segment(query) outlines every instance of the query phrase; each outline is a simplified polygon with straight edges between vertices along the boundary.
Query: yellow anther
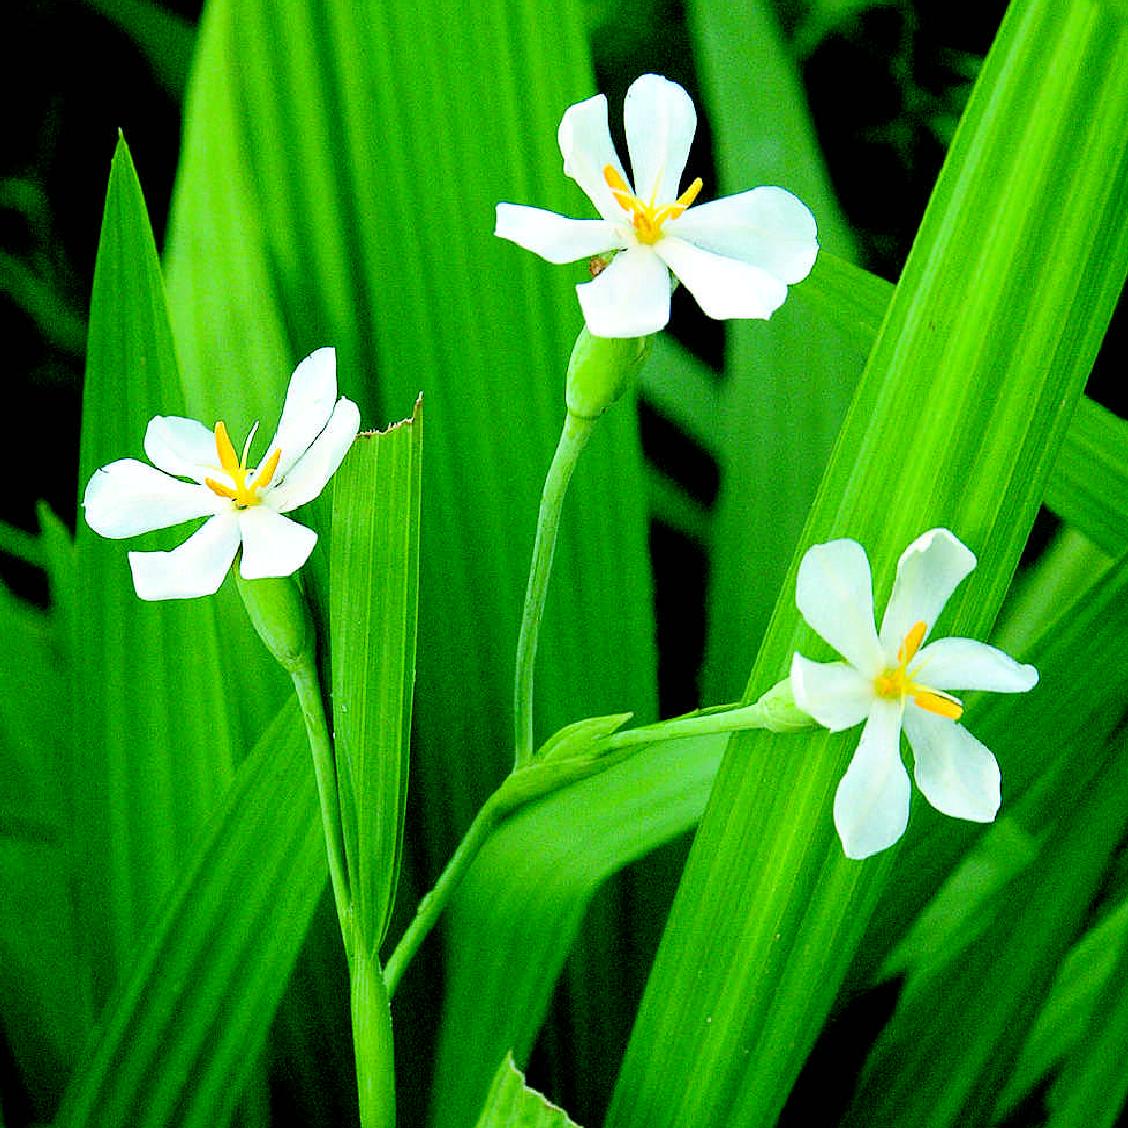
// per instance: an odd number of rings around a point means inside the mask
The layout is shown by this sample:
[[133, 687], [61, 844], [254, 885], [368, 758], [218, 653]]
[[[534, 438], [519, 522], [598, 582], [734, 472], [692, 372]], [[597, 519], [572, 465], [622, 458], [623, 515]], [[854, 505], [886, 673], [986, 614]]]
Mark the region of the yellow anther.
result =
[[920, 690], [913, 695], [913, 700], [916, 705], [928, 712], [957, 721], [962, 716], [963, 708], [959, 701], [946, 694], [933, 690]]
[[903, 668], [915, 657], [927, 629], [926, 622], [918, 621], [911, 628], [898, 651], [898, 660]]
[[260, 467], [257, 475], [249, 488], [253, 491], [265, 488], [271, 481], [276, 471], [281, 455], [281, 449], [277, 447], [268, 458]]
[[229, 474], [235, 474], [240, 467], [240, 462], [229, 436], [228, 432], [224, 423], [220, 421], [216, 423], [214, 431], [217, 453], [221, 467]]
[[619, 205], [630, 214], [637, 238], [644, 244], [653, 244], [662, 237], [662, 228], [665, 223], [682, 215], [692, 204], [702, 189], [703, 181], [698, 176], [674, 203], [656, 206], [652, 199], [648, 204], [633, 194], [621, 173], [611, 165], [606, 165], [603, 171], [605, 181]]
[[248, 483], [248, 470], [246, 462], [253, 430], [246, 443], [241, 459], [237, 456], [224, 422], [218, 421], [215, 426], [216, 451], [220, 466], [232, 480], [233, 486], [205, 477], [204, 482], [215, 494], [233, 501], [238, 508], [248, 508], [260, 503], [259, 491], [269, 485], [277, 469], [282, 451], [277, 448], [258, 469], [258, 473]]
[[874, 679], [874, 688], [878, 696], [899, 700], [910, 697], [917, 706], [926, 711], [953, 720], [959, 719], [963, 711], [961, 703], [949, 694], [920, 685], [915, 681], [909, 667], [919, 650], [927, 629], [925, 621], [918, 621], [908, 631], [897, 652], [898, 666], [886, 670]]

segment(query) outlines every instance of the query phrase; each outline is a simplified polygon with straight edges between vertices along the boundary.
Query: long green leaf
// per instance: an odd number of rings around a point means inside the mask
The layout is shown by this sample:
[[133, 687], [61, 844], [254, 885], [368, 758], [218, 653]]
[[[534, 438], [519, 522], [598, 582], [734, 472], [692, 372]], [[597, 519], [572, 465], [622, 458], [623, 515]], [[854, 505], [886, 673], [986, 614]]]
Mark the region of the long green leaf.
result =
[[[1123, 210], [1128, 172], [1128, 61], [1122, 23], [1095, 4], [1019, 0], [1010, 11], [974, 92], [828, 468], [801, 545], [848, 534], [868, 547], [879, 597], [888, 591], [896, 560], [910, 539], [932, 525], [947, 525], [980, 554], [980, 568], [948, 606], [946, 631], [982, 636], [995, 616], [1025, 541], [1053, 461], [1125, 276], [1128, 236]], [[827, 1014], [888, 872], [890, 856], [861, 864], [844, 859], [830, 820], [831, 798], [858, 736], [822, 736], [781, 741], [757, 734], [733, 738], [701, 825], [625, 1059], [609, 1120], [612, 1126], [772, 1122]], [[749, 687], [761, 690], [785, 672], [793, 652], [821, 653], [793, 606], [794, 565], [784, 585]]]
[[335, 478], [330, 591], [334, 734], [345, 841], [359, 934], [368, 958], [375, 959], [390, 917], [399, 869], [407, 788], [417, 609], [421, 420], [418, 407], [412, 417], [382, 433], [360, 435]]
[[296, 704], [287, 704], [244, 762], [143, 946], [136, 952], [132, 971], [107, 1008], [101, 1030], [69, 1085], [57, 1122], [61, 1126], [128, 1124], [140, 1128], [161, 1128], [172, 1123], [203, 1128], [225, 1123], [258, 1061], [273, 1016], [326, 881], [326, 862], [308, 746]]
[[[150, 917], [176, 879], [182, 859], [230, 779], [235, 757], [212, 610], [208, 600], [144, 604], [134, 594], [124, 545], [97, 537], [80, 517], [75, 542], [76, 592], [69, 644], [73, 660], [74, 753], [64, 772], [71, 785], [73, 808], [72, 855], [94, 1003], [100, 1005], [132, 959]], [[92, 292], [80, 460], [81, 488], [98, 467], [125, 456], [143, 457], [142, 441], [151, 416], [184, 413], [161, 276], [145, 207], [127, 146], [120, 140], [112, 166]], [[132, 542], [129, 547], [167, 547], [185, 534], [180, 530]]]
[[1075, 1048], [1083, 1055], [1089, 1051], [1089, 1031], [1103, 1029], [1094, 1022], [1094, 1010], [1111, 992], [1111, 985], [1120, 981], [1114, 975], [1123, 956], [1128, 950], [1128, 902], [1122, 902], [1080, 938], [1063, 963], [1019, 1058], [996, 1104], [996, 1119], [1003, 1119]]
[[[1128, 1005], [1124, 992], [1114, 988], [1102, 994], [1090, 1015], [1092, 1024], [1069, 1057], [1046, 1099], [1050, 1112], [1046, 1128], [1071, 1128], [1082, 1125], [1092, 1128], [1110, 1128], [1120, 1122], [1128, 1091], [1128, 1082], [1123, 1069], [1125, 1049], [1128, 1044]], [[1111, 984], [1120, 984], [1128, 967], [1128, 953], [1122, 948], [1110, 979]]]

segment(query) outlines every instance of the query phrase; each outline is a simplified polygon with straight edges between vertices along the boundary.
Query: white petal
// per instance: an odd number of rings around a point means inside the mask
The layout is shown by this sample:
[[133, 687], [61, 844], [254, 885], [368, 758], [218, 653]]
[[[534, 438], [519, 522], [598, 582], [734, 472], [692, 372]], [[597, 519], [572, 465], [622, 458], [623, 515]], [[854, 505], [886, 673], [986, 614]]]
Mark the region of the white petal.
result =
[[728, 258], [702, 249], [685, 240], [668, 236], [655, 243], [655, 250], [695, 298], [705, 313], [715, 319], [745, 318], [766, 319], [783, 303], [787, 295], [786, 285], [763, 269], [734, 258]]
[[225, 503], [205, 486], [181, 481], [135, 459], [123, 459], [96, 470], [86, 488], [83, 503], [86, 520], [91, 529], [105, 537], [119, 539], [173, 526], [191, 519], [212, 514], [223, 508]]
[[305, 563], [319, 538], [314, 531], [264, 506], [258, 506], [239, 512], [238, 518], [243, 544], [243, 550], [239, 568], [241, 576], [246, 579], [257, 579], [290, 575]]
[[334, 408], [337, 397], [335, 350], [330, 347], [318, 349], [301, 361], [291, 377], [278, 429], [263, 456], [264, 460], [276, 449], [283, 451], [276, 473], [279, 478], [302, 456], [326, 425]]
[[900, 756], [900, 708], [891, 701], [878, 700], [874, 704], [851, 763], [837, 790], [834, 802], [834, 821], [847, 857], [858, 859], [866, 858], [890, 846], [902, 836], [907, 825], [910, 804], [911, 786]]
[[819, 663], [808, 660], [798, 653], [793, 656], [790, 676], [795, 705], [831, 731], [839, 731], [853, 727], [866, 718], [875, 698], [873, 681], [864, 677], [853, 667], [845, 663]]
[[214, 432], [196, 420], [179, 417], [158, 417], [151, 420], [146, 430], [144, 445], [145, 453], [155, 466], [169, 474], [191, 478], [201, 484], [206, 476], [213, 477], [220, 468]]
[[664, 227], [668, 236], [685, 240], [704, 250], [757, 266], [786, 284], [796, 284], [809, 274], [818, 252], [817, 229], [813, 215], [801, 201], [782, 188], [766, 186], [692, 207]]
[[636, 193], [642, 200], [668, 203], [676, 199], [696, 129], [697, 117], [692, 99], [680, 85], [658, 75], [646, 74], [637, 79], [628, 90], [624, 104], [624, 124]]
[[905, 709], [904, 726], [914, 757], [914, 776], [918, 787], [933, 807], [947, 815], [981, 823], [993, 821], [1000, 805], [1000, 772], [994, 755], [966, 729], [950, 720], [927, 712], [910, 703]]
[[796, 604], [807, 623], [830, 645], [865, 677], [872, 680], [885, 668], [885, 657], [878, 643], [873, 620], [872, 583], [868, 560], [863, 547], [851, 539], [840, 539], [810, 547], [801, 561], [796, 583]]
[[639, 246], [617, 254], [609, 266], [591, 282], [578, 284], [576, 289], [588, 329], [595, 336], [610, 338], [629, 338], [646, 336], [657, 332], [668, 323], [670, 310], [670, 282], [667, 268], [660, 258], [647, 248]]
[[495, 235], [507, 239], [553, 263], [562, 264], [621, 248], [625, 245], [616, 226], [604, 220], [571, 219], [543, 209], [521, 205], [502, 203], [496, 206]]
[[604, 169], [609, 165], [627, 180], [626, 176], [611, 139], [608, 123], [607, 99], [600, 94], [570, 107], [564, 114], [558, 132], [558, 140], [564, 163], [564, 172], [579, 184], [604, 219], [612, 223], [622, 222], [627, 214], [613, 196], [604, 176]]
[[214, 516], [182, 544], [171, 552], [129, 552], [129, 560], [136, 592], [144, 601], [207, 596], [217, 591], [234, 559], [240, 540], [238, 521], [233, 511]]
[[914, 679], [929, 687], [944, 690], [980, 690], [1011, 693], [1028, 691], [1039, 681], [1039, 674], [1033, 666], [1019, 663], [1003, 652], [979, 641], [957, 637], [941, 638], [921, 649], [911, 668]]
[[880, 640], [887, 653], [895, 655], [908, 632], [919, 621], [925, 622], [927, 638], [944, 606], [958, 585], [976, 567], [975, 555], [947, 529], [938, 528], [924, 533], [908, 546], [898, 562], [896, 579], [882, 622]]
[[317, 497], [341, 464], [358, 432], [360, 419], [357, 405], [343, 396], [338, 402], [326, 427], [300, 459], [277, 486], [267, 488], [263, 495], [264, 506], [279, 512], [287, 512]]

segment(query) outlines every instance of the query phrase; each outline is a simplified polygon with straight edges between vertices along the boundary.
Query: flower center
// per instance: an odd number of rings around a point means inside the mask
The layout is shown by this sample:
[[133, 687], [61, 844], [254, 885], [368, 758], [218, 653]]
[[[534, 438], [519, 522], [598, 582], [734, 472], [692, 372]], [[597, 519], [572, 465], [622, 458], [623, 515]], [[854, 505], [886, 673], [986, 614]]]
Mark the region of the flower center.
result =
[[662, 228], [665, 223], [680, 216], [692, 205], [703, 186], [703, 180], [698, 176], [673, 203], [658, 206], [652, 197], [649, 202], [645, 202], [632, 193], [622, 175], [610, 164], [603, 169], [604, 178], [616, 200], [630, 216], [638, 239], [643, 244], [655, 244], [662, 236]]
[[232, 500], [239, 510], [260, 504], [259, 491], [269, 485], [276, 471], [282, 451], [277, 448], [262, 464], [248, 482], [249, 473], [246, 463], [249, 449], [258, 425], [254, 425], [245, 443], [241, 459], [237, 456], [224, 423], [220, 421], [215, 424], [216, 449], [220, 466], [234, 483], [233, 487], [206, 477], [205, 484], [217, 495]]
[[897, 652], [898, 665], [887, 669], [875, 679], [874, 686], [877, 695], [889, 699], [901, 700], [910, 696], [915, 704], [926, 711], [954, 720], [962, 715], [963, 707], [957, 699], [943, 692], [926, 687], [917, 683], [909, 666], [919, 649], [927, 628], [925, 621], [917, 621], [905, 637]]

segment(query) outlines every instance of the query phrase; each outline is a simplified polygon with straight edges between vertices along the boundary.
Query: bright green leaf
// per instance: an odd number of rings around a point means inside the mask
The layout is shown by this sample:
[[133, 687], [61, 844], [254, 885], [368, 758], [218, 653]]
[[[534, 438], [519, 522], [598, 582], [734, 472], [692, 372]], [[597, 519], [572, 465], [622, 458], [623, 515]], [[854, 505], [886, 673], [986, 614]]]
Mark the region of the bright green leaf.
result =
[[418, 404], [412, 417], [382, 433], [361, 434], [335, 477], [331, 555], [330, 620], [333, 678], [334, 737], [345, 842], [359, 932], [369, 958], [375, 956], [386, 931], [398, 877], [407, 791], [418, 591], [418, 552], [422, 422]]
[[496, 1073], [476, 1128], [578, 1128], [562, 1109], [552, 1105], [542, 1096], [525, 1085], [524, 1078], [511, 1057], [507, 1057]]
[[[126, 550], [169, 546], [185, 538], [183, 528], [122, 543], [102, 539], [91, 531], [80, 515], [75, 541], [75, 605], [68, 648], [73, 656], [74, 753], [62, 771], [72, 787], [80, 919], [95, 1003], [99, 1006], [133, 960], [135, 945], [144, 937], [150, 916], [176, 880], [183, 857], [231, 778], [235, 755], [211, 600], [142, 603], [133, 591]], [[80, 491], [99, 467], [126, 456], [143, 457], [142, 441], [152, 416], [184, 413], [161, 276], [145, 207], [127, 146], [120, 140], [112, 166], [92, 292], [80, 460]]]

